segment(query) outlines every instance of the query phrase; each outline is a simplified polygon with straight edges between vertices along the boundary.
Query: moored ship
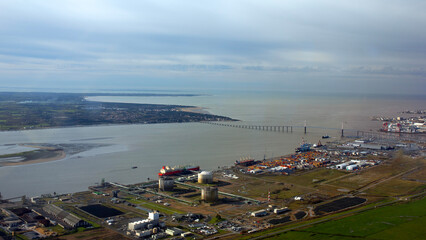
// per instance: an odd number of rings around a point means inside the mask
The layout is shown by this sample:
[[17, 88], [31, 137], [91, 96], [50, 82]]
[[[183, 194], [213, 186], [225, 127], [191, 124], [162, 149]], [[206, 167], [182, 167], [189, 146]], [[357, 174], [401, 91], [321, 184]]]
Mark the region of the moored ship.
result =
[[158, 174], [160, 176], [170, 176], [175, 175], [182, 174], [186, 173], [190, 171], [199, 171], [201, 167], [197, 166], [185, 166], [183, 167], [179, 166], [171, 167], [167, 166], [163, 166]]
[[239, 161], [237, 160], [235, 161], [235, 165], [244, 166], [245, 166], [245, 167], [254, 165], [260, 162], [261, 161], [256, 161], [252, 158], [248, 157], [250, 158], [240, 159]]

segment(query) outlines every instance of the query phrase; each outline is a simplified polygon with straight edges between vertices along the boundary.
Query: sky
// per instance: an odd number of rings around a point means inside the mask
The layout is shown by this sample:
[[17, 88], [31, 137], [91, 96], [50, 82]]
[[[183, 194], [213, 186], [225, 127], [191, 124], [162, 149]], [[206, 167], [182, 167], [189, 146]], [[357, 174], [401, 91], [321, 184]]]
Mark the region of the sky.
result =
[[357, 1], [287, 0], [273, 1], [230, 0], [204, 1], [128, 0], [124, 1], [92, 0], [72, 1], [60, 0], [0, 0], [0, 87], [108, 89], [223, 89], [379, 93], [404, 94], [426, 94], [426, 1], [363, 0]]

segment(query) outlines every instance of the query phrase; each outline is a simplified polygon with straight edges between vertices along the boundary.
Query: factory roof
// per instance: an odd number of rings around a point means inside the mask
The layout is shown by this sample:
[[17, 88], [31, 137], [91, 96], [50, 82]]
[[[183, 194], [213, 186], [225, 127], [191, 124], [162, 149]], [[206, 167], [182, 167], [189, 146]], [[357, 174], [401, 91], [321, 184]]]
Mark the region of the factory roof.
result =
[[82, 225], [86, 225], [86, 222], [80, 218], [64, 210], [57, 206], [52, 204], [49, 204], [43, 207], [43, 209], [44, 211], [57, 217], [65, 222], [71, 226], [75, 227], [78, 226]]

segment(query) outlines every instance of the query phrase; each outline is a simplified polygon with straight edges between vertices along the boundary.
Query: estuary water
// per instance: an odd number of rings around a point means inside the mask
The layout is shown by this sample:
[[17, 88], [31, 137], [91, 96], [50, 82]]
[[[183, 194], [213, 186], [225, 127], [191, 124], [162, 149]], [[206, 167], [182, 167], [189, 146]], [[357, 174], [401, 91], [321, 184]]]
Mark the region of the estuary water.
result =
[[341, 123], [346, 128], [365, 130], [380, 128], [380, 123], [371, 121], [370, 117], [375, 115], [390, 116], [400, 115], [400, 111], [421, 109], [425, 106], [426, 100], [424, 96], [412, 97], [349, 95], [330, 95], [263, 92], [209, 92], [200, 96], [184, 97], [138, 97], [100, 96], [87, 98], [91, 101], [98, 101], [187, 105], [200, 107], [212, 114], [221, 115], [240, 120], [242, 124], [303, 126], [305, 119], [308, 126], [326, 127], [330, 129], [310, 128], [306, 136], [301, 128], [295, 128], [292, 133], [253, 130], [218, 126], [202, 123], [145, 124], [123, 125], [107, 125], [4, 132], [0, 132], [0, 146], [15, 144], [98, 144], [103, 146], [69, 156], [64, 159], [56, 161], [35, 164], [5, 167], [0, 167], [0, 191], [4, 198], [14, 197], [23, 195], [32, 196], [49, 193], [67, 193], [86, 190], [88, 186], [98, 183], [103, 179], [126, 184], [142, 182], [148, 179], [156, 179], [159, 169], [164, 165], [199, 165], [202, 169], [213, 170], [221, 166], [229, 166], [242, 157], [250, 156], [259, 159], [268, 158], [293, 153], [295, 147], [299, 146], [302, 139], [315, 144], [325, 134], [332, 136], [331, 140], [339, 138]]

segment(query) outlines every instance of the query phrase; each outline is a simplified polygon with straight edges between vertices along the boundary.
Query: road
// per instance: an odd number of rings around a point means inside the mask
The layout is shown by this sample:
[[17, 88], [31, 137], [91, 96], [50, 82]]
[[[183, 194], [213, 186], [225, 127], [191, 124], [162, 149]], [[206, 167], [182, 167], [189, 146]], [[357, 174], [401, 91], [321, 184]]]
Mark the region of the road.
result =
[[[250, 238], [251, 239], [264, 239], [270, 237], [289, 231], [307, 227], [320, 223], [347, 216], [366, 211], [380, 207], [381, 207], [394, 204], [394, 203], [402, 201], [401, 198], [386, 203], [384, 203], [366, 208], [364, 208], [357, 210], [352, 211], [347, 213], [335, 215], [336, 216], [331, 216], [325, 219], [322, 219], [308, 223], [289, 228], [271, 233], [262, 235], [262, 236]], [[409, 199], [424, 195], [426, 194], [426, 191], [421, 193], [410, 196], [405, 197]]]

